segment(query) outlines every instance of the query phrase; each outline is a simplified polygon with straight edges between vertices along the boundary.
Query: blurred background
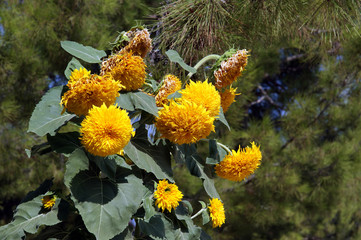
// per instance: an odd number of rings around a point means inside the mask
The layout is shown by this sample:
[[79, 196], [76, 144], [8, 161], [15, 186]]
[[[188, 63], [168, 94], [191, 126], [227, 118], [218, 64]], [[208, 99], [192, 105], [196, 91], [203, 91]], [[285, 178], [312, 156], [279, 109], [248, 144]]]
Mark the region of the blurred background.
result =
[[[252, 177], [239, 183], [216, 178], [216, 185], [226, 208], [226, 224], [219, 229], [204, 228], [215, 239], [251, 239], [259, 240], [277, 239], [286, 240], [361, 239], [361, 156], [360, 152], [361, 136], [361, 2], [356, 0], [193, 0], [168, 1], [132, 0], [23, 0], [21, 1], [0, 1], [0, 226], [11, 220], [13, 211], [27, 192], [35, 189], [46, 179], [54, 178], [56, 187], [61, 188], [65, 157], [55, 154], [38, 155], [28, 158], [24, 149], [46, 141], [27, 132], [28, 122], [35, 105], [50, 87], [66, 84], [64, 71], [71, 56], [61, 49], [60, 40], [71, 40], [100, 49], [111, 49], [110, 45], [121, 31], [126, 31], [138, 23], [145, 24], [151, 33], [153, 40], [153, 49], [147, 58], [148, 70], [157, 81], [169, 72], [178, 75], [185, 74], [174, 67], [170, 68], [164, 53], [167, 49], [174, 49], [192, 66], [209, 53], [222, 54], [231, 47], [252, 50], [246, 71], [234, 85], [241, 94], [225, 115], [233, 131], [219, 129], [219, 140], [234, 149], [247, 146], [252, 140], [260, 144], [263, 157], [261, 166]], [[201, 189], [201, 182], [195, 181], [183, 167], [175, 167], [175, 178], [186, 199], [194, 200], [195, 206], [198, 199], [207, 200], [207, 196]], [[203, 74], [198, 74], [195, 79], [204, 80]]]

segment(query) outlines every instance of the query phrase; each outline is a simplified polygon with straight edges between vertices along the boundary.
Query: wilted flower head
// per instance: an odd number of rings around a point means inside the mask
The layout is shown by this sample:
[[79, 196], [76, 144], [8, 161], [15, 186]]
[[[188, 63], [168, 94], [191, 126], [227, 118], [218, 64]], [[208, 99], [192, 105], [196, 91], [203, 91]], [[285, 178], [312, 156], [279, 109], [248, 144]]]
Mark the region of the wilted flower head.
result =
[[102, 63], [101, 71], [101, 75], [111, 74], [114, 79], [115, 80], [121, 83], [124, 87], [122, 90], [128, 91], [132, 91], [136, 90], [140, 88], [144, 85], [145, 81], [145, 76], [146, 74], [145, 69], [146, 65], [141, 57], [132, 55], [132, 53], [128, 52], [123, 55], [117, 54], [112, 56]]
[[243, 149], [239, 148], [237, 152], [232, 149], [232, 154], [228, 154], [219, 164], [216, 164], [215, 169], [216, 173], [219, 177], [227, 179], [233, 181], [242, 181], [256, 170], [259, 166], [261, 162], [262, 156], [258, 146], [252, 141], [252, 147], [247, 147]]
[[117, 82], [109, 75], [100, 76], [95, 74], [91, 75], [87, 78], [85, 73], [84, 76], [77, 79], [77, 81], [75, 77], [71, 82], [68, 83], [69, 90], [62, 95], [61, 103], [68, 111], [74, 113], [78, 115], [87, 115], [89, 110], [94, 106], [100, 106], [104, 103], [108, 106], [114, 104], [116, 99], [119, 95], [119, 92], [121, 88], [121, 84]]
[[151, 50], [151, 45], [152, 41], [150, 37], [149, 33], [147, 29], [143, 29], [141, 30], [137, 29], [134, 31], [130, 31], [126, 34], [130, 39], [130, 40], [129, 44], [124, 47], [124, 48], [120, 50], [119, 54], [124, 54], [130, 52], [132, 52], [134, 56], [139, 56], [143, 58], [145, 57], [147, 53]]
[[94, 155], [101, 156], [103, 157], [115, 154], [119, 154], [124, 147], [130, 140], [132, 135], [134, 134], [130, 119], [126, 111], [112, 105], [108, 107], [104, 104], [100, 107], [94, 106], [81, 124], [80, 132], [81, 134], [81, 142], [87, 151]]
[[56, 196], [54, 195], [48, 195], [44, 196], [41, 200], [44, 208], [47, 209], [51, 209], [54, 205], [56, 200]]
[[159, 117], [157, 117], [155, 125], [157, 129], [161, 134], [161, 137], [168, 139], [173, 142], [177, 144], [185, 144], [194, 143], [198, 141], [203, 138], [206, 138], [214, 128], [213, 121], [214, 123], [214, 117], [210, 116], [208, 111], [204, 107], [188, 101], [181, 101], [181, 104], [177, 103], [172, 99], [169, 106], [165, 105], [164, 104], [164, 108], [159, 111]]
[[220, 67], [218, 70], [214, 71], [214, 75], [216, 79], [215, 86], [220, 89], [229, 85], [235, 81], [236, 81], [239, 76], [241, 76], [242, 72], [246, 66], [249, 54], [248, 56], [248, 51], [244, 49], [242, 50], [238, 50], [237, 52], [227, 59], [221, 62]]
[[169, 95], [175, 92], [180, 89], [181, 89], [181, 81], [176, 76], [169, 74], [170, 75], [166, 75], [163, 81], [163, 84], [159, 90], [159, 91], [155, 98], [157, 106], [160, 107], [169, 102], [167, 98]]
[[220, 108], [221, 102], [220, 96], [213, 84], [209, 83], [208, 82], [207, 80], [203, 82], [200, 81], [194, 82], [190, 80], [190, 83], [182, 90], [179, 92], [183, 95], [182, 96], [181, 100], [184, 100], [192, 102], [198, 105], [200, 105], [204, 107], [208, 110], [210, 115], [214, 117], [215, 116], [219, 115]]
[[158, 208], [162, 209], [162, 213], [166, 208], [170, 213], [172, 209], [176, 209], [183, 197], [183, 195], [176, 185], [168, 182], [167, 180], [162, 180], [158, 183], [156, 191], [154, 193], [154, 197], [156, 200], [155, 204], [156, 204]]
[[235, 102], [235, 96], [240, 94], [237, 94], [236, 92], [237, 88], [234, 88], [230, 87], [230, 88], [225, 90], [224, 92], [220, 92], [221, 100], [221, 105], [224, 113], [225, 112], [226, 112], [232, 103]]
[[212, 221], [213, 225], [213, 228], [217, 227], [221, 227], [225, 222], [225, 213], [223, 204], [218, 198], [214, 198], [210, 200], [210, 206], [208, 207]]

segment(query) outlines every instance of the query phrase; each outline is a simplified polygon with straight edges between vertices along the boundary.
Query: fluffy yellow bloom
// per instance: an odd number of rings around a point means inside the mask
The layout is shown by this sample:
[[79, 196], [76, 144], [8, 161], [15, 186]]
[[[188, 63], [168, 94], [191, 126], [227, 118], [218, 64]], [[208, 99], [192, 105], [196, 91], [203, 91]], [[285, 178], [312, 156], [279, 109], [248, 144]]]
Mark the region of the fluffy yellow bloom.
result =
[[134, 32], [135, 31], [130, 31], [126, 34], [130, 39], [130, 40], [129, 44], [119, 51], [120, 54], [124, 54], [128, 52], [132, 52], [134, 56], [139, 56], [143, 59], [146, 55], [151, 49], [151, 45], [152, 41], [150, 37], [150, 35], [147, 29], [139, 30], [138, 29]]
[[214, 77], [215, 75], [216, 81], [215, 86], [220, 89], [229, 85], [235, 81], [236, 81], [239, 76], [241, 76], [242, 71], [243, 71], [247, 64], [248, 58], [248, 51], [244, 49], [238, 51], [229, 58], [221, 63], [221, 65], [219, 69], [214, 72]]
[[213, 226], [213, 228], [217, 227], [221, 227], [225, 222], [225, 213], [223, 204], [218, 198], [214, 198], [210, 200], [210, 206], [207, 208], [209, 208], [210, 216], [212, 220]]
[[104, 104], [100, 107], [94, 106], [81, 124], [80, 132], [81, 134], [81, 142], [87, 151], [94, 155], [105, 157], [106, 156], [120, 153], [124, 146], [128, 144], [133, 134], [133, 130], [130, 119], [126, 111], [112, 105], [108, 107]]
[[131, 52], [128, 52], [123, 55], [119, 54], [114, 55], [102, 63], [101, 71], [101, 75], [111, 74], [115, 80], [121, 83], [125, 88], [121, 90], [129, 91], [133, 91], [140, 88], [144, 85], [146, 72], [145, 71], [146, 66], [142, 58], [138, 56], [134, 56]]
[[44, 196], [41, 200], [44, 208], [47, 209], [51, 209], [55, 203], [56, 199], [56, 196], [54, 195], [46, 195], [48, 196]]
[[173, 207], [174, 210], [179, 204], [183, 197], [183, 195], [176, 185], [168, 182], [167, 180], [162, 180], [158, 183], [156, 191], [154, 193], [154, 197], [156, 200], [155, 204], [156, 204], [158, 208], [162, 209], [162, 213], [166, 208], [170, 213]]
[[224, 92], [220, 92], [221, 100], [221, 105], [224, 113], [225, 112], [226, 112], [232, 103], [235, 102], [235, 96], [237, 95], [241, 95], [236, 93], [237, 88], [234, 88], [230, 87], [230, 88], [225, 90]]
[[157, 107], [160, 107], [169, 102], [167, 98], [169, 95], [181, 89], [181, 81], [175, 76], [170, 74], [166, 76], [165, 76], [162, 87], [160, 88], [158, 93], [155, 98]]
[[157, 129], [161, 134], [161, 137], [168, 139], [172, 142], [179, 144], [185, 144], [194, 143], [198, 141], [203, 138], [206, 138], [214, 128], [213, 122], [215, 118], [210, 116], [208, 111], [203, 107], [194, 103], [187, 101], [182, 101], [181, 104], [177, 103], [172, 99], [169, 106], [165, 105], [163, 109], [158, 112], [159, 117], [157, 117], [155, 125]]
[[216, 173], [219, 177], [227, 179], [233, 181], [242, 181], [251, 174], [258, 168], [261, 162], [262, 156], [261, 152], [256, 144], [252, 141], [252, 147], [247, 147], [241, 150], [240, 147], [237, 152], [232, 149], [232, 154], [228, 154], [219, 164], [216, 164], [215, 169]]
[[190, 83], [182, 90], [179, 92], [183, 95], [182, 96], [181, 100], [184, 100], [192, 102], [198, 105], [200, 105], [204, 107], [208, 110], [210, 115], [213, 117], [219, 115], [220, 108], [221, 104], [221, 99], [219, 94], [213, 84], [210, 83], [209, 84], [207, 80], [203, 82], [200, 81], [196, 82], [190, 81]]
[[87, 70], [84, 68], [83, 68], [78, 69], [80, 70], [76, 69], [73, 71], [72, 72], [68, 82], [68, 84], [70, 84], [74, 83], [83, 78], [87, 79], [90, 78], [91, 72]]

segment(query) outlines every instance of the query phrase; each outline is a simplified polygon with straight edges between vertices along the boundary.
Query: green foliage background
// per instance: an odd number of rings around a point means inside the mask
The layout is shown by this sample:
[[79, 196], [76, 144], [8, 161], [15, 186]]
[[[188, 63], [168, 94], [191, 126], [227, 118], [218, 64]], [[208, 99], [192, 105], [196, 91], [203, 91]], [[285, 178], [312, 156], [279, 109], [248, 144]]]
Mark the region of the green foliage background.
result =
[[[158, 42], [161, 49], [175, 48], [186, 59], [186, 63], [191, 65], [202, 56], [212, 53], [221, 54], [231, 46], [252, 50], [246, 72], [235, 85], [241, 93], [226, 115], [233, 131], [221, 130], [222, 142], [233, 148], [247, 145], [254, 140], [260, 144], [263, 156], [263, 163], [254, 176], [241, 183], [232, 183], [218, 178], [216, 182], [226, 209], [226, 224], [217, 232], [207, 231], [216, 239], [359, 239], [361, 235], [359, 226], [361, 219], [360, 198], [361, 194], [360, 119], [361, 109], [359, 105], [360, 94], [361, 62], [360, 19], [361, 7], [359, 1], [339, 1], [335, 0], [299, 1], [216, 1], [220, 6], [216, 10], [212, 8], [213, 1], [174, 1], [157, 11], [160, 17]], [[45, 91], [51, 74], [62, 74], [70, 57], [60, 49], [59, 41], [68, 39], [103, 50], [116, 35], [116, 31], [128, 29], [135, 20], [149, 13], [141, 1], [95, 1], [91, 4], [87, 1], [25, 1], [20, 5], [16, 0], [1, 4], [0, 21], [4, 28], [4, 33], [0, 39], [0, 79], [1, 83], [0, 96], [0, 154], [1, 158], [0, 179], [1, 190], [0, 199], [3, 207], [17, 202], [28, 191], [34, 189], [46, 178], [62, 179], [64, 162], [59, 156], [35, 156], [28, 160], [23, 149], [42, 141], [34, 136], [25, 133], [30, 113]], [[201, 186], [182, 169], [175, 169], [177, 181], [188, 200], [197, 199], [205, 193], [199, 191]], [[10, 209], [4, 209], [1, 216], [3, 223], [8, 220]], [[215, 11], [211, 22], [204, 13], [206, 8]], [[198, 43], [201, 37], [213, 38], [207, 42], [215, 44]], [[206, 35], [206, 29], [213, 29], [212, 34]], [[180, 40], [187, 37], [187, 46]], [[215, 22], [219, 25], [209, 25]]]

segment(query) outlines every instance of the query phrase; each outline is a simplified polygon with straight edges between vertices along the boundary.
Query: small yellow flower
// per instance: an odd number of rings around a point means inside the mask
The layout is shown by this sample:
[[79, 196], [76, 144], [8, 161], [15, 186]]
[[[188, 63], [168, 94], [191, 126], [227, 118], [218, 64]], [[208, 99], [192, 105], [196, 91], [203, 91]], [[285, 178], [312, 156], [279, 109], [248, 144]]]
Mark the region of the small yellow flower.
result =
[[140, 88], [144, 85], [146, 72], [145, 71], [146, 65], [141, 57], [132, 55], [132, 52], [128, 52], [123, 55], [119, 54], [114, 55], [102, 63], [101, 71], [101, 75], [111, 74], [113, 78], [124, 86], [123, 90], [128, 91], [132, 91], [136, 90]]
[[261, 162], [262, 156], [261, 152], [256, 144], [252, 141], [252, 147], [247, 147], [241, 150], [240, 147], [237, 152], [232, 149], [232, 154], [228, 154], [219, 164], [216, 164], [215, 169], [216, 173], [219, 177], [227, 179], [233, 181], [242, 181], [256, 170], [259, 166]]
[[126, 111], [112, 105], [108, 107], [104, 104], [100, 107], [94, 106], [81, 124], [80, 132], [81, 134], [81, 142], [87, 151], [94, 155], [105, 157], [106, 156], [120, 153], [124, 146], [128, 144], [133, 134], [133, 130], [130, 119]]
[[213, 117], [219, 115], [220, 107], [221, 103], [221, 99], [219, 94], [214, 86], [206, 80], [206, 81], [203, 82], [199, 81], [196, 82], [190, 81], [190, 83], [182, 90], [179, 92], [183, 95], [182, 96], [181, 100], [184, 100], [192, 102], [198, 105], [200, 105], [204, 107], [208, 110], [210, 115]]
[[213, 226], [213, 228], [217, 227], [221, 227], [225, 222], [225, 213], [223, 203], [217, 198], [212, 198], [214, 199], [210, 199], [210, 206], [207, 208], [209, 208], [210, 216], [212, 220]]
[[48, 196], [44, 196], [41, 200], [44, 208], [47, 209], [51, 209], [55, 203], [56, 199], [56, 196], [54, 195], [46, 195]]
[[80, 70], [76, 69], [73, 71], [72, 72], [68, 82], [68, 84], [74, 83], [82, 79], [83, 78], [87, 79], [90, 78], [91, 72], [87, 70], [84, 68], [83, 68], [78, 69]]
[[134, 56], [139, 56], [143, 59], [146, 55], [151, 49], [151, 45], [152, 41], [150, 37], [150, 35], [147, 29], [142, 29], [144, 30], [137, 30], [134, 32], [127, 32], [130, 34], [126, 34], [131, 37], [131, 39], [128, 45], [126, 46], [121, 50], [120, 50], [119, 54], [124, 54], [130, 52], [132, 52]]
[[119, 90], [121, 89], [121, 85], [113, 79], [110, 75], [100, 76], [93, 74], [88, 78], [84, 77], [80, 78], [76, 81], [74, 80], [68, 84], [69, 90], [62, 95], [61, 103], [68, 111], [74, 113], [78, 115], [87, 115], [89, 110], [94, 106], [100, 106], [104, 103], [108, 106], [114, 104], [116, 99], [119, 95]]
[[155, 204], [156, 204], [158, 208], [162, 209], [162, 213], [166, 209], [170, 212], [178, 206], [180, 201], [182, 200], [183, 196], [182, 192], [178, 190], [178, 187], [174, 184], [170, 183], [169, 184], [167, 180], [162, 180], [158, 183], [156, 191], [154, 193], [154, 197], [156, 200]]
[[243, 49], [238, 51], [229, 58], [221, 63], [221, 65], [219, 69], [214, 72], [214, 77], [215, 75], [216, 81], [215, 86], [219, 89], [227, 86], [236, 81], [239, 76], [241, 76], [242, 72], [246, 66], [247, 65], [248, 57], [249, 55], [247, 50]]
[[208, 111], [203, 107], [194, 103], [186, 101], [181, 101], [181, 104], [177, 103], [172, 99], [169, 106], [165, 105], [164, 104], [164, 108], [159, 111], [159, 116], [156, 120], [155, 127], [156, 125], [157, 130], [161, 133], [161, 137], [168, 139], [172, 142], [179, 144], [185, 144], [194, 143], [198, 141], [203, 138], [206, 138], [214, 128], [213, 122], [215, 118], [210, 116]]
[[167, 98], [170, 94], [172, 94], [178, 90], [181, 89], [181, 81], [175, 76], [170, 74], [166, 76], [165, 76], [162, 87], [160, 88], [158, 93], [155, 98], [156, 102], [157, 107], [161, 107], [169, 102]]
[[224, 92], [220, 92], [221, 100], [221, 105], [224, 113], [225, 112], [226, 112], [232, 103], [235, 102], [235, 96], [237, 95], [241, 95], [236, 93], [237, 88], [234, 88], [230, 87], [230, 88], [225, 90]]

